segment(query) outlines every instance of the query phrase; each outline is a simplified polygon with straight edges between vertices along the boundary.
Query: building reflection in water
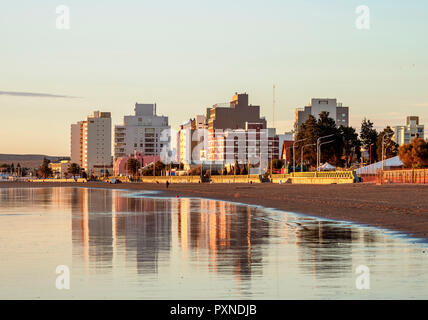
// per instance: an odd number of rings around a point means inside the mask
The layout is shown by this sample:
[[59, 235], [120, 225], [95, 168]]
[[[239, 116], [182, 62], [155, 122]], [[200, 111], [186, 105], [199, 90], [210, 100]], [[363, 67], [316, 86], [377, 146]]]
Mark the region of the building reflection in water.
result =
[[210, 272], [229, 274], [233, 274], [237, 280], [247, 279], [253, 274], [261, 274], [263, 252], [260, 245], [267, 242], [269, 234], [269, 224], [265, 219], [252, 219], [258, 212], [254, 207], [239, 206], [226, 202], [198, 199], [165, 199], [130, 196], [127, 192], [95, 189], [71, 189], [73, 256], [77, 258], [83, 257], [88, 273], [104, 272], [118, 264], [128, 265], [135, 262], [138, 273], [156, 273], [158, 269], [159, 255], [163, 254], [167, 257], [172, 245], [172, 237], [176, 237], [181, 253], [181, 259], [191, 258], [207, 266]]
[[[98, 189], [72, 188], [71, 193], [73, 256], [77, 259], [83, 259], [88, 273], [107, 272], [117, 266], [134, 267], [139, 274], [158, 274], [159, 264], [174, 265], [173, 256], [189, 263], [204, 267], [210, 272], [226, 275], [232, 275], [237, 282], [249, 283], [251, 277], [262, 275], [266, 257], [275, 255], [297, 254], [300, 270], [317, 278], [335, 278], [338, 273], [349, 274], [353, 268], [352, 254], [353, 242], [360, 242], [367, 246], [376, 241], [373, 230], [345, 228], [334, 223], [309, 219], [296, 218], [282, 213], [278, 215], [255, 207], [238, 205], [229, 202], [201, 199], [173, 198], [150, 198], [124, 191], [117, 191]], [[268, 252], [275, 242], [285, 242], [296, 247], [293, 252]], [[172, 255], [173, 250], [178, 251], [178, 255]], [[288, 268], [283, 265], [279, 268]]]

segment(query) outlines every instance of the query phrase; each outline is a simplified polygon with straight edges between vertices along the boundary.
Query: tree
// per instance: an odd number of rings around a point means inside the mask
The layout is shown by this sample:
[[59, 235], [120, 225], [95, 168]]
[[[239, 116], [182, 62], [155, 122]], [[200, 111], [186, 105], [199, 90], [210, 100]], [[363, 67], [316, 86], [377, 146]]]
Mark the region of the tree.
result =
[[247, 165], [242, 165], [242, 167], [240, 169], [240, 175], [247, 175], [248, 173], [246, 166]]
[[[310, 115], [307, 121], [302, 124], [297, 135], [296, 140], [307, 139], [300, 143], [296, 144], [296, 162], [297, 160], [297, 155], [301, 154], [301, 148], [305, 145], [315, 144], [319, 136], [319, 128], [317, 124], [317, 121], [314, 116]], [[304, 150], [304, 160], [308, 162], [311, 166], [316, 166], [317, 160], [316, 147], [312, 148], [306, 147]], [[290, 154], [292, 157], [292, 148]]]
[[134, 158], [129, 158], [126, 163], [126, 170], [130, 175], [134, 176], [137, 174], [138, 170], [140, 167], [140, 162]]
[[38, 170], [38, 174], [44, 179], [49, 178], [52, 174], [52, 170], [49, 166], [50, 162], [51, 161], [45, 158], [43, 161], [42, 165], [40, 166]]
[[[312, 145], [317, 143], [317, 139], [324, 136], [333, 135], [333, 136], [322, 140], [321, 142], [327, 142], [331, 140], [331, 143], [322, 145], [321, 152], [321, 162], [328, 162], [337, 165], [341, 165], [342, 160], [341, 159], [343, 151], [343, 141], [340, 130], [337, 127], [334, 119], [330, 118], [328, 112], [323, 111], [319, 116], [318, 122], [311, 114], [306, 122], [302, 124], [296, 140], [306, 139], [305, 140], [296, 144], [296, 162], [298, 162], [299, 155], [301, 154], [301, 148], [308, 145]], [[317, 154], [316, 147], [306, 147], [304, 150], [304, 160], [315, 167], [317, 163]]]
[[233, 168], [233, 173], [234, 175], [238, 175], [240, 172], [240, 167], [238, 162], [235, 158], [235, 162]]
[[343, 142], [343, 154], [345, 162], [345, 165], [347, 168], [351, 166], [354, 159], [359, 159], [361, 155], [361, 142], [358, 137], [358, 135], [355, 128], [350, 127], [340, 126], [339, 130], [340, 130], [342, 136]]
[[75, 175], [79, 175], [81, 171], [81, 169], [79, 165], [75, 163], [71, 163], [68, 168], [67, 171], [67, 172], [73, 176], [74, 179]]
[[[392, 138], [394, 131], [388, 126], [378, 135], [377, 144], [377, 159], [381, 161], [395, 156], [398, 154], [398, 144], [393, 141]], [[384, 147], [384, 159], [382, 159], [382, 147]], [[384, 139], [384, 146], [382, 146], [382, 142]], [[384, 135], [386, 137], [383, 139]]]
[[361, 125], [360, 137], [361, 141], [361, 145], [366, 151], [370, 153], [370, 150], [372, 150], [371, 154], [371, 158], [372, 162], [376, 162], [377, 160], [377, 154], [373, 151], [378, 149], [377, 148], [378, 135], [377, 131], [373, 128], [373, 123], [369, 120], [365, 118], [364, 118]]
[[421, 168], [428, 167], [428, 143], [422, 139], [417, 137], [412, 140], [410, 144], [403, 145], [399, 147], [399, 156], [405, 168]]

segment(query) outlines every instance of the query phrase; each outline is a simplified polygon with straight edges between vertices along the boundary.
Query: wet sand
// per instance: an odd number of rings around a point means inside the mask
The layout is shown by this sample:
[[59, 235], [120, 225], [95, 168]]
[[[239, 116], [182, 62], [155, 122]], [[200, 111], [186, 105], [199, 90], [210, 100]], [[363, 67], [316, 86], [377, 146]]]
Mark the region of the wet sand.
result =
[[37, 187], [56, 187], [60, 186], [106, 188], [141, 190], [153, 190], [162, 191], [161, 196], [198, 197], [239, 202], [321, 217], [339, 220], [344, 220], [404, 232], [412, 236], [428, 239], [428, 185], [381, 185], [367, 184], [327, 185], [255, 184], [171, 184], [168, 189], [162, 184], [133, 183], [112, 185], [100, 182], [76, 183], [38, 183], [0, 182], [0, 188]]

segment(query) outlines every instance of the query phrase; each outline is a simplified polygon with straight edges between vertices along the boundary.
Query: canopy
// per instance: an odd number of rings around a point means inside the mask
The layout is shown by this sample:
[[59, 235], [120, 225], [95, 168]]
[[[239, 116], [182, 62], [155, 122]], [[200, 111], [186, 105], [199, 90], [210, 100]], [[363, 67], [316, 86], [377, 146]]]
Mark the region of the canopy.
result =
[[377, 162], [367, 166], [357, 169], [356, 172], [358, 174], [375, 174], [377, 170], [382, 169], [382, 164], [383, 162], [383, 166], [387, 168], [392, 167], [401, 167], [403, 164], [401, 160], [400, 161], [399, 156], [395, 156], [395, 157], [390, 158], [383, 161]]
[[327, 162], [319, 167], [320, 171], [332, 171], [336, 170], [336, 167], [332, 165]]

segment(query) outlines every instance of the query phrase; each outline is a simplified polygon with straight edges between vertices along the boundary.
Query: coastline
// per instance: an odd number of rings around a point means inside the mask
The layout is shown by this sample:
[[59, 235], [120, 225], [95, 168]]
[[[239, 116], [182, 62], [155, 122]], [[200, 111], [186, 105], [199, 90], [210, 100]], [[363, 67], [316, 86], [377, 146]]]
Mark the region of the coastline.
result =
[[19, 182], [0, 182], [0, 188], [29, 188], [52, 187], [78, 187], [163, 191], [156, 196], [193, 197], [229, 201], [261, 206], [295, 213], [335, 220], [345, 221], [402, 232], [410, 236], [428, 240], [428, 185], [377, 185], [371, 184], [325, 185], [259, 184], [170, 184], [168, 190], [164, 184], [132, 183], [127, 183], [112, 185], [100, 182], [76, 183], [41, 183]]

